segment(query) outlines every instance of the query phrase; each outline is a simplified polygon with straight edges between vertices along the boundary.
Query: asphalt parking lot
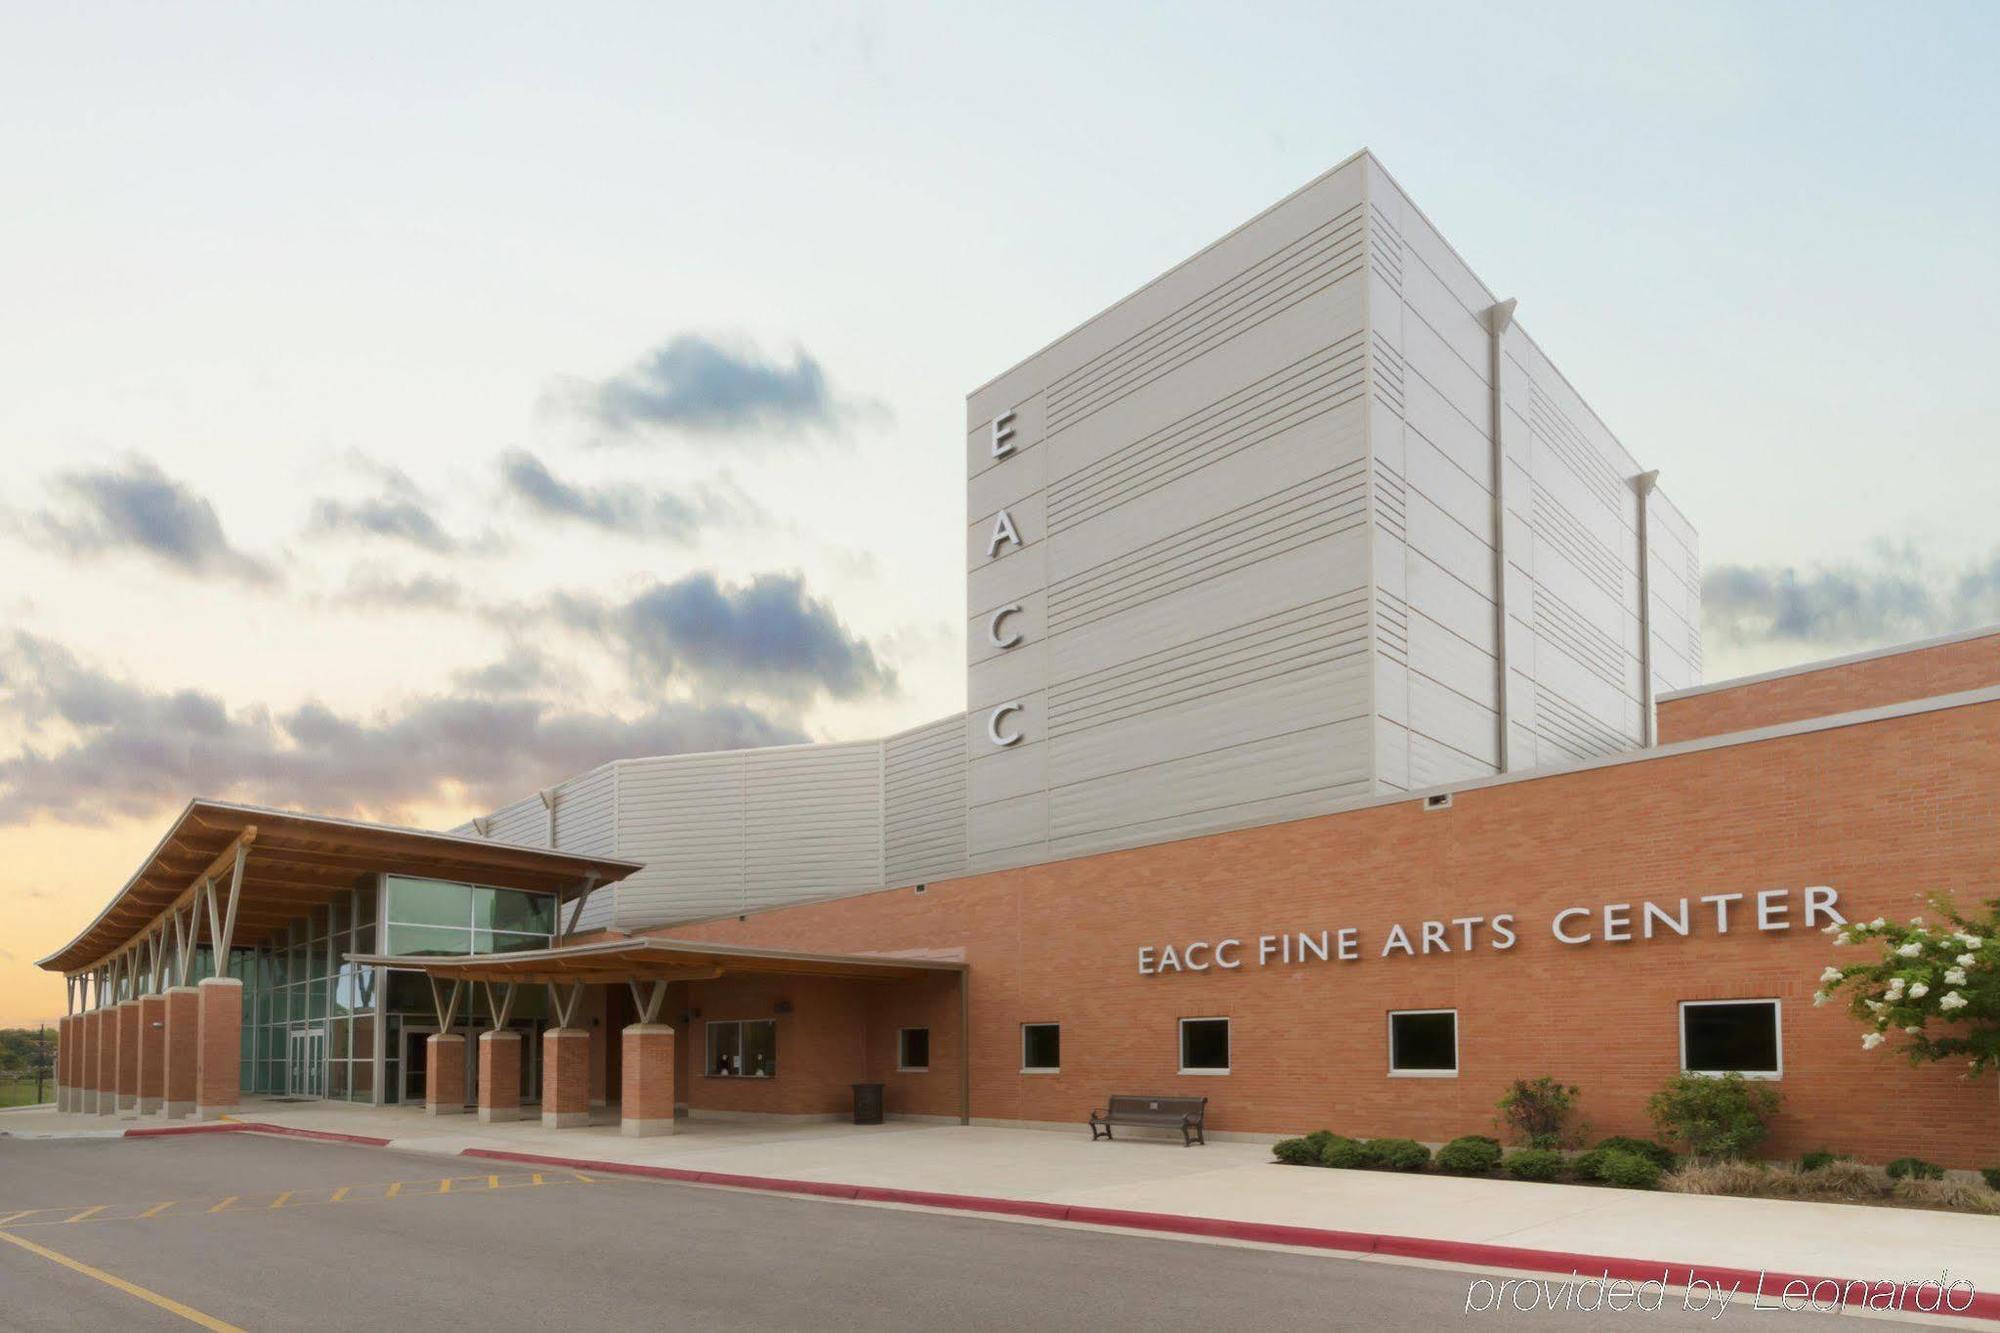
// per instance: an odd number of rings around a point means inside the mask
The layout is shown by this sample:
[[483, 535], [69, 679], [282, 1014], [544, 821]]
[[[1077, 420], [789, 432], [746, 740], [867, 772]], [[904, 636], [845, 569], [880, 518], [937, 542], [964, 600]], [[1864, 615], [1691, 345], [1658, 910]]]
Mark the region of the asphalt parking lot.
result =
[[[134, 1140], [0, 1141], [0, 1329], [29, 1330], [477, 1327], [484, 1333], [564, 1327], [600, 1329], [1148, 1329], [1433, 1328], [1460, 1320], [1498, 1327], [1600, 1327], [1609, 1314], [1465, 1313], [1469, 1272], [706, 1188], [565, 1170], [487, 1169], [474, 1160], [239, 1134]], [[1644, 1327], [1727, 1327], [1669, 1301]], [[1791, 1315], [1742, 1314], [1760, 1328], [1793, 1325]]]

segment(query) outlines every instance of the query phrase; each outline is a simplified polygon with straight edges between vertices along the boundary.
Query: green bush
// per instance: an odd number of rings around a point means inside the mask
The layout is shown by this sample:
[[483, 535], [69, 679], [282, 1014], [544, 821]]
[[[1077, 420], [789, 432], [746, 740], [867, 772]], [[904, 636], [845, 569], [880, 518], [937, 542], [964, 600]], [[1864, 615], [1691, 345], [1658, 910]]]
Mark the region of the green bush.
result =
[[1502, 1168], [1507, 1175], [1517, 1180], [1546, 1182], [1555, 1180], [1564, 1170], [1565, 1160], [1561, 1153], [1552, 1149], [1528, 1148], [1515, 1151], [1505, 1158]]
[[1290, 1165], [1318, 1165], [1320, 1155], [1306, 1138], [1291, 1138], [1277, 1142], [1272, 1149], [1273, 1155], [1279, 1162]]
[[1337, 1139], [1342, 1138], [1326, 1128], [1309, 1133], [1304, 1140], [1312, 1149], [1315, 1154], [1323, 1153], [1327, 1146]]
[[1368, 1141], [1363, 1147], [1374, 1159], [1373, 1164], [1382, 1169], [1405, 1172], [1421, 1171], [1429, 1163], [1431, 1155], [1427, 1147], [1410, 1139], [1385, 1138]]
[[1913, 1179], [1942, 1180], [1946, 1170], [1940, 1165], [1915, 1157], [1902, 1157], [1887, 1163], [1885, 1169], [1892, 1179]]
[[1499, 1166], [1503, 1155], [1501, 1147], [1495, 1139], [1481, 1135], [1468, 1135], [1453, 1140], [1439, 1149], [1435, 1157], [1437, 1169], [1448, 1173], [1463, 1175], [1479, 1175], [1488, 1174]]
[[1637, 1154], [1618, 1150], [1606, 1150], [1598, 1167], [1599, 1179], [1612, 1186], [1630, 1189], [1654, 1189], [1658, 1186], [1663, 1174], [1661, 1168], [1648, 1158]]
[[1498, 1101], [1501, 1120], [1523, 1144], [1531, 1148], [1554, 1149], [1566, 1146], [1573, 1136], [1569, 1123], [1579, 1091], [1577, 1087], [1563, 1084], [1547, 1075], [1532, 1080], [1516, 1079]]
[[1719, 1076], [1685, 1073], [1676, 1076], [1649, 1099], [1648, 1109], [1662, 1136], [1685, 1147], [1688, 1156], [1699, 1160], [1743, 1158], [1749, 1156], [1768, 1134], [1768, 1122], [1780, 1104], [1779, 1092], [1766, 1085], [1752, 1082], [1735, 1073]]
[[1799, 1161], [1800, 1170], [1806, 1172], [1817, 1171], [1837, 1161], [1851, 1160], [1845, 1155], [1835, 1153], [1826, 1149], [1817, 1149], [1802, 1154]]
[[1602, 1165], [1604, 1160], [1614, 1149], [1599, 1147], [1578, 1154], [1569, 1160], [1568, 1169], [1575, 1179], [1586, 1181], [1597, 1181], [1602, 1179]]
[[1625, 1136], [1610, 1136], [1599, 1141], [1595, 1148], [1600, 1150], [1625, 1152], [1642, 1157], [1652, 1162], [1664, 1172], [1673, 1169], [1677, 1158], [1671, 1148], [1654, 1140]]
[[1352, 1139], [1334, 1135], [1322, 1151], [1320, 1158], [1321, 1164], [1328, 1167], [1350, 1169], [1361, 1169], [1373, 1167], [1377, 1164], [1370, 1145]]
[[1989, 1188], [2000, 1191], [2000, 1167], [1981, 1168], [1981, 1174]]

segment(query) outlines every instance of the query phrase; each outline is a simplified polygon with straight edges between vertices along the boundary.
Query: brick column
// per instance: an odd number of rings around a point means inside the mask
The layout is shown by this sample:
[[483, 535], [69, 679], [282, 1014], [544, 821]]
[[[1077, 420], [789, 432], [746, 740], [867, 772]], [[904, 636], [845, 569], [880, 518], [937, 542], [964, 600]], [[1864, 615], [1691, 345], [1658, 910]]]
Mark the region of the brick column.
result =
[[100, 1115], [112, 1115], [116, 1113], [116, 1076], [117, 1042], [116, 1009], [110, 1005], [97, 1010], [95, 1018], [96, 1036], [95, 1084], [96, 1092], [96, 1113]]
[[167, 1119], [190, 1117], [196, 1111], [199, 1059], [199, 992], [192, 986], [171, 987], [164, 995], [165, 1025], [162, 1048], [163, 1098], [162, 1113]]
[[166, 997], [163, 993], [143, 995], [139, 1002], [138, 1081], [138, 1113], [143, 1116], [157, 1113], [161, 1109], [164, 1096], [164, 1068]]
[[523, 1052], [521, 1033], [508, 1030], [489, 1030], [479, 1035], [479, 1061], [477, 1075], [477, 1118], [482, 1123], [511, 1121], [520, 1119], [519, 1090]]
[[548, 1128], [586, 1127], [590, 1121], [590, 1061], [591, 1039], [588, 1029], [545, 1029], [543, 1036], [542, 1087], [542, 1124]]
[[240, 1097], [243, 985], [239, 978], [219, 977], [203, 979], [198, 985], [196, 1118], [211, 1121], [236, 1110]]
[[95, 1010], [83, 1010], [76, 1018], [76, 1034], [77, 1050], [75, 1066], [77, 1109], [80, 1113], [94, 1114], [96, 1107], [96, 1087]]
[[671, 1027], [660, 1024], [630, 1024], [623, 1030], [622, 1047], [621, 1134], [629, 1138], [672, 1134], [675, 1129], [675, 1100], [674, 1096], [675, 1034]]
[[465, 1038], [456, 1034], [440, 1034], [427, 1037], [426, 1114], [435, 1116], [464, 1114]]
[[117, 1052], [115, 1069], [116, 1107], [118, 1114], [129, 1118], [137, 1114], [138, 1080], [139, 1002], [136, 998], [119, 1003], [115, 1010]]
[[67, 1069], [70, 1052], [70, 1019], [66, 1016], [58, 1021], [57, 1050], [55, 1065], [56, 1095], [56, 1106], [59, 1113], [70, 1110], [68, 1092]]

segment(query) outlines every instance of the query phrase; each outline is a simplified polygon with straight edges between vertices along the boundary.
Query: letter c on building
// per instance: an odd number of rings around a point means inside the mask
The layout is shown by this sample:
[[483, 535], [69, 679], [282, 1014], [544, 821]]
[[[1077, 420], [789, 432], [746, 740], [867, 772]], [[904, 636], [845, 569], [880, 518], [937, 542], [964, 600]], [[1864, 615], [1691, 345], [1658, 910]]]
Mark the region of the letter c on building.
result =
[[1023, 609], [1022, 605], [1017, 603], [1001, 607], [992, 612], [989, 618], [989, 640], [994, 647], [1004, 650], [1017, 646], [1023, 641], [1023, 636], [1018, 630], [1002, 636], [1001, 627], [1002, 623], [1008, 616], [1020, 613]]
[[1590, 909], [1578, 907], [1567, 909], [1557, 914], [1551, 922], [1552, 933], [1561, 943], [1571, 945], [1586, 943], [1592, 939], [1591, 935], [1587, 932], [1579, 936], [1573, 936], [1565, 932], [1564, 923], [1570, 918], [1590, 915]]
[[989, 742], [998, 747], [1007, 747], [1019, 743], [1023, 738], [1020, 732], [1003, 732], [1000, 725], [1008, 715], [1024, 710], [1024, 704], [1020, 701], [1011, 701], [995, 707], [989, 716], [988, 727]]

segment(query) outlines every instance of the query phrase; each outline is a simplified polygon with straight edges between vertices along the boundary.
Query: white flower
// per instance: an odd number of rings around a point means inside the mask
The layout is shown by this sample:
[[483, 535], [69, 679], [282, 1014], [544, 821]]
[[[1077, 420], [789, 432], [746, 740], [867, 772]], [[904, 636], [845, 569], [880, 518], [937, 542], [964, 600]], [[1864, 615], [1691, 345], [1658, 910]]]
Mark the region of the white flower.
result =
[[1914, 958], [1920, 956], [1922, 952], [1922, 945], [1914, 940], [1904, 944], [1895, 950], [1896, 954], [1903, 957]]
[[1882, 1044], [1886, 1038], [1879, 1032], [1871, 1032], [1864, 1035], [1862, 1039], [1862, 1049], [1871, 1050]]
[[1919, 982], [1909, 988], [1909, 994], [1912, 999], [1920, 998], [1929, 993], [1929, 987], [1927, 983]]
[[1979, 948], [1984, 942], [1982, 938], [1968, 933], [1961, 932], [1958, 937], [1968, 948], [1975, 949]]
[[1947, 984], [1955, 986], [1968, 984], [1968, 975], [1963, 967], [1956, 967], [1947, 970], [1943, 975], [1943, 979]]
[[1821, 984], [1831, 984], [1839, 981], [1843, 975], [1839, 967], [1828, 966], [1823, 971], [1820, 977]]
[[1822, 933], [1826, 935], [1833, 935], [1840, 932], [1842, 928], [1840, 923], [1832, 923], [1822, 929]]
[[1942, 1011], [1949, 1012], [1966, 1006], [1969, 1002], [1955, 990], [1946, 993], [1938, 1002], [1938, 1008]]
[[1880, 1013], [1886, 1006], [1880, 1001], [1870, 999], [1863, 1002], [1871, 1012]]
[[1906, 1034], [1915, 1035], [1921, 1033], [1921, 1027], [1917, 1025], [1908, 1025], [1903, 1029]]
[[1973, 965], [1977, 962], [1977, 956], [1970, 952], [1958, 955], [1955, 961], [1962, 967], [1969, 967]]
[[1835, 938], [1835, 945], [1844, 946], [1852, 943], [1852, 938], [1845, 929], [1841, 929]]
[[1815, 1007], [1822, 1006], [1829, 1002], [1831, 996], [1823, 991], [1815, 993], [1813, 1001]]
[[1870, 928], [1879, 929], [1885, 927], [1887, 923], [1885, 918], [1879, 916], [1868, 924]]

